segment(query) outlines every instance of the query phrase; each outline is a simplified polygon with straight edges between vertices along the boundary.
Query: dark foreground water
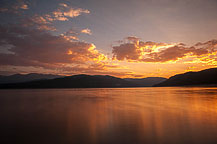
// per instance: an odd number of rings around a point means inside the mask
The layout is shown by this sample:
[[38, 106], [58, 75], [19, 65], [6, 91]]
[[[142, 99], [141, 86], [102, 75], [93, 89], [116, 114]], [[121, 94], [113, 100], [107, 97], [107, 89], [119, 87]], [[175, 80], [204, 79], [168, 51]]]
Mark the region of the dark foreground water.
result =
[[18, 143], [27, 144], [217, 144], [217, 88], [177, 88], [138, 88], [84, 89], [59, 89], [25, 90], [0, 90], [0, 143], [5, 144], [14, 144]]

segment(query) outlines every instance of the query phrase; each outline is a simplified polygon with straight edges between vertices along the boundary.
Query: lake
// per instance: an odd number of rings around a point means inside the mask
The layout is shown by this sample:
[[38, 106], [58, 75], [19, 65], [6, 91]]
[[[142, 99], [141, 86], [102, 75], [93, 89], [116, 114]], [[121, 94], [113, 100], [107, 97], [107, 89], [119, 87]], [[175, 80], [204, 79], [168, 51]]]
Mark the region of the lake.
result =
[[217, 144], [217, 88], [201, 87], [165, 87], [161, 88], [157, 87], [152, 88], [149, 87], [145, 88], [106, 88], [72, 89], [34, 89], [12, 90], [0, 90], [0, 120], [1, 144], [15, 144], [19, 143], [26, 144]]

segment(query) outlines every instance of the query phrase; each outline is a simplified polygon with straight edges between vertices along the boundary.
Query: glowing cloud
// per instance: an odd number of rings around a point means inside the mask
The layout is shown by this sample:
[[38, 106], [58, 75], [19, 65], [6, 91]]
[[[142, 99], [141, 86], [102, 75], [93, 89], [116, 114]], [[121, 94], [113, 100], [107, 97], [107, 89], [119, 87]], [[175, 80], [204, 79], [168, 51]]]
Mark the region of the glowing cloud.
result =
[[81, 30], [81, 33], [83, 33], [87, 34], [92, 35], [92, 33], [90, 29], [86, 28], [86, 29]]
[[106, 56], [98, 52], [93, 44], [88, 43], [84, 42], [73, 42], [69, 40], [62, 36], [54, 36], [44, 31], [35, 29], [28, 29], [25, 27], [20, 27], [10, 25], [6, 26], [0, 26], [0, 33], [1, 41], [0, 46], [9, 45], [13, 46], [9, 50], [11, 54], [0, 53], [0, 65], [28, 66], [42, 67], [48, 69], [54, 69], [62, 67], [69, 68], [73, 66], [79, 64], [81, 67], [82, 65], [86, 67], [95, 63], [100, 63], [104, 60], [106, 60]]
[[63, 21], [67, 21], [70, 19], [68, 18], [73, 18], [78, 16], [82, 14], [82, 13], [86, 13], [86, 14], [90, 13], [90, 11], [86, 9], [76, 8], [69, 7], [68, 5], [64, 3], [60, 3], [60, 6], [62, 7], [59, 8], [50, 15], [50, 21], [52, 16], [52, 21], [56, 20]]
[[[198, 43], [194, 45], [189, 47], [182, 43], [174, 44], [159, 43], [153, 42], [144, 42], [135, 37], [127, 37], [125, 40], [121, 41], [120, 45], [112, 47], [113, 59], [121, 60], [121, 61], [125, 60], [133, 62], [160, 62], [162, 63], [170, 61], [177, 62], [175, 61], [191, 57], [198, 60], [199, 59], [201, 60], [202, 58], [207, 57], [215, 61], [211, 56], [212, 55], [216, 55], [217, 49], [217, 40], [213, 40], [203, 43]], [[195, 60], [190, 60], [193, 61]]]

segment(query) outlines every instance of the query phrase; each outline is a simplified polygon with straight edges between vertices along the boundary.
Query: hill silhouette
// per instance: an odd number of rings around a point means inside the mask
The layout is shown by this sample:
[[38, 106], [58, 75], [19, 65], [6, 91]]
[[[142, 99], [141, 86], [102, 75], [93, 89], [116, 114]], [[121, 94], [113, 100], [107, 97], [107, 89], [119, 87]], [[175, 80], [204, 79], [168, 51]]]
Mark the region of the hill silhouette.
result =
[[63, 77], [59, 75], [46, 74], [30, 73], [28, 74], [17, 74], [6, 76], [4, 76], [0, 75], [0, 84], [11, 83], [16, 83], [25, 82], [38, 80], [47, 79], [52, 79], [60, 77]]
[[[0, 88], [2, 89], [7, 88], [100, 88], [119, 87], [142, 87], [147, 86], [147, 83], [142, 84], [141, 82], [139, 83], [134, 81], [133, 79], [129, 80], [119, 78], [107, 75], [88, 75], [80, 74], [82, 75], [77, 75], [69, 76], [58, 78], [46, 80], [41, 80], [26, 82], [21, 83], [5, 84], [0, 84]], [[161, 82], [163, 78], [159, 78], [159, 82]], [[147, 80], [151, 81], [151, 77]], [[154, 78], [156, 84], [156, 82], [157, 78]], [[140, 79], [135, 79], [138, 80]]]
[[182, 74], [178, 74], [174, 76], [171, 77], [165, 81], [161, 83], [154, 85], [155, 86], [160, 86], [158, 87], [165, 86], [181, 86], [198, 85], [213, 85], [217, 84], [217, 68], [210, 68], [212, 69], [207, 69], [197, 72], [189, 72]]

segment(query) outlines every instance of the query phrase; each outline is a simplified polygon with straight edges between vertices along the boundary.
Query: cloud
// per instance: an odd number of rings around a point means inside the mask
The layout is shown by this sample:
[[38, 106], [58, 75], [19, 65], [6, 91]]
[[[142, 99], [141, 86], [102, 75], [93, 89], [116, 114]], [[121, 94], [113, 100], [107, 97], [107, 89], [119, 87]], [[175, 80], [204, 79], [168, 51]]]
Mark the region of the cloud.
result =
[[62, 35], [55, 36], [46, 31], [33, 28], [24, 27], [19, 25], [0, 25], [0, 47], [3, 46], [8, 45], [8, 49], [9, 53], [0, 53], [0, 68], [14, 73], [18, 72], [27, 73], [31, 72], [46, 73], [51, 73], [68, 75], [84, 73], [87, 74], [106, 74], [121, 77], [140, 77], [143, 75], [139, 75], [126, 68], [124, 69], [118, 64], [114, 64], [103, 54], [99, 52], [96, 48], [94, 44], [81, 41], [72, 41], [68, 39]]
[[[79, 16], [84, 13], [89, 14], [90, 12], [89, 10], [80, 8], [75, 8], [71, 7], [64, 3], [60, 3], [58, 8], [49, 14], [47, 14], [40, 17], [42, 17], [48, 21], [57, 21], [55, 20], [62, 21], [67, 21], [70, 19], [68, 18], [73, 18]], [[1, 7], [0, 8], [0, 12], [15, 13], [17, 13], [18, 14], [20, 10], [25, 10], [29, 9], [29, 7], [27, 3], [25, 1], [21, 0], [17, 0], [17, 1], [12, 4], [14, 5], [8, 5]]]
[[189, 54], [196, 56], [200, 56], [201, 55], [206, 54], [209, 52], [205, 49], [197, 49], [193, 47], [187, 48], [182, 46], [176, 45], [172, 47], [170, 47], [168, 48], [158, 52], [150, 52], [152, 53], [145, 55], [149, 58], [146, 58], [142, 59], [142, 61], [147, 62], [160, 62], [175, 61], [179, 59], [179, 58], [183, 58]]
[[70, 8], [70, 9], [64, 12], [63, 13], [64, 16], [67, 17], [72, 17], [70, 18], [76, 17], [80, 15], [82, 14], [80, 13], [88, 13], [86, 14], [90, 13], [89, 10], [86, 10], [78, 8], [79, 9]]
[[74, 28], [70, 28], [69, 30], [61, 34], [61, 36], [62, 36], [66, 39], [73, 41], [78, 41], [79, 40], [78, 36], [80, 35], [80, 31], [78, 31], [78, 30]]
[[60, 3], [59, 5], [63, 7], [68, 7], [68, 5], [64, 3]]
[[121, 60], [121, 61], [125, 60], [137, 62], [161, 62], [176, 61], [179, 59], [183, 59], [187, 57], [191, 57], [198, 58], [202, 56], [215, 55], [217, 51], [217, 40], [213, 40], [203, 43], [198, 43], [194, 45], [189, 47], [182, 43], [172, 44], [163, 43], [149, 42], [151, 41], [145, 42], [141, 41], [136, 37], [128, 37], [121, 41], [120, 41], [119, 45], [115, 46], [112, 47], [113, 59]]
[[60, 35], [61, 36], [55, 36], [45, 31], [36, 29], [31, 29], [15, 25], [10, 25], [6, 26], [0, 25], [0, 46], [11, 45], [10, 49], [7, 50], [12, 53], [8, 54], [9, 53], [0, 53], [0, 65], [21, 66], [26, 66], [41, 67], [46, 69], [71, 68], [77, 65], [81, 67], [87, 68], [93, 64], [103, 64], [103, 60], [105, 60], [106, 56], [98, 52], [93, 44], [79, 41], [73, 42]]
[[83, 29], [82, 28], [81, 33], [89, 34], [87, 35], [92, 35], [92, 33], [90, 29], [86, 28], [87, 29]]
[[68, 18], [73, 18], [78, 16], [82, 14], [83, 13], [89, 14], [90, 12], [90, 11], [86, 9], [76, 8], [69, 7], [68, 5], [64, 3], [60, 3], [60, 6], [62, 7], [60, 7], [56, 10], [51, 13], [53, 14], [49, 14], [51, 15], [49, 16], [53, 18], [52, 21], [56, 20], [63, 21], [67, 21], [70, 19]]
[[79, 35], [79, 31], [78, 30], [74, 28], [70, 28], [69, 30], [65, 32], [65, 35], [69, 35], [78, 36]]
[[135, 45], [136, 44], [126, 43], [124, 44], [119, 45], [121, 46], [114, 46], [113, 49], [112, 54], [113, 52], [113, 57], [114, 57], [119, 60], [125, 60], [123, 59], [134, 60], [138, 60], [141, 52], [140, 51]]
[[6, 12], [9, 13], [13, 13], [17, 14], [21, 11], [19, 10], [25, 10], [29, 9], [29, 7], [27, 3], [25, 1], [21, 0], [19, 0], [15, 1], [12, 5], [6, 5], [2, 7], [0, 7], [0, 14], [2, 11], [2, 13]]
[[34, 14], [34, 16], [23, 19], [22, 20], [21, 22], [23, 26], [28, 27], [32, 27], [36, 28], [40, 30], [55, 31], [56, 31], [56, 29], [52, 24], [47, 18], [46, 16], [44, 17], [36, 14], [35, 16]]
[[67, 31], [61, 34], [62, 36], [69, 40], [73, 41], [77, 41], [80, 39], [78, 38], [81, 33], [86, 33], [84, 34], [92, 35], [91, 30], [89, 29], [84, 29], [80, 30], [80, 31], [74, 28], [72, 28]]
[[[73, 8], [64, 3], [60, 3], [57, 9], [48, 13], [42, 14], [21, 13], [14, 15], [17, 21], [9, 22], [5, 22], [8, 24], [0, 24], [0, 69], [14, 73], [20, 72], [25, 73], [33, 72], [44, 73], [66, 74], [68, 75], [81, 73], [92, 74], [108, 74], [116, 76], [138, 76], [131, 71], [124, 69], [118, 70], [121, 66], [117, 64], [113, 66], [113, 62], [103, 54], [97, 50], [94, 44], [79, 40], [78, 36], [82, 33], [91, 35], [91, 30], [86, 28], [77, 30], [72, 28], [62, 34], [56, 35], [49, 32], [57, 30], [54, 25], [54, 21], [67, 21], [80, 15], [90, 13], [89, 10], [78, 8]], [[9, 7], [1, 8], [1, 12], [12, 12], [9, 8], [13, 9], [13, 14], [21, 10], [25, 10], [29, 8], [26, 3], [20, 4], [13, 7], [14, 8]]]
[[128, 36], [130, 37], [126, 37], [125, 40], [129, 40], [127, 41], [135, 43], [139, 42], [139, 38], [134, 36]]
[[26, 2], [22, 0], [18, 0], [17, 3], [12, 7], [17, 10], [20, 9], [26, 10], [29, 9], [29, 8]]
[[49, 13], [41, 15], [36, 14], [32, 16], [26, 17], [23, 20], [22, 18], [22, 23], [23, 25], [28, 27], [31, 26], [31, 27], [33, 26], [38, 29], [52, 31], [56, 31], [56, 29], [53, 25], [53, 22], [56, 21], [67, 21], [71, 18], [74, 18], [84, 13], [88, 14], [90, 11], [86, 9], [77, 8], [73, 8], [64, 3], [60, 3], [58, 8], [55, 10]]

